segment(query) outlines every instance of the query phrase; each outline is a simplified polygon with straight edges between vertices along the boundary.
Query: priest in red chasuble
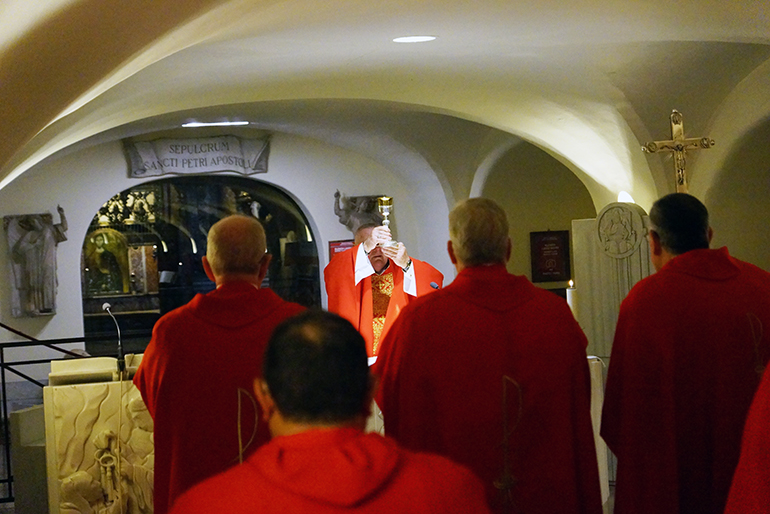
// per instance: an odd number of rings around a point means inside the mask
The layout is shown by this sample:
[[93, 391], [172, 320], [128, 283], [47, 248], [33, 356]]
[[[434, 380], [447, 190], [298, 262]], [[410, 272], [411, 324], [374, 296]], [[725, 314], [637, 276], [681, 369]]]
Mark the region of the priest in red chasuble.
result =
[[409, 449], [439, 453], [473, 470], [485, 485], [488, 504], [496, 513], [561, 514], [600, 514], [602, 510], [598, 470], [590, 412], [590, 379], [586, 352], [587, 340], [565, 301], [549, 291], [535, 287], [526, 277], [509, 274], [505, 266], [512, 250], [506, 213], [493, 201], [477, 197], [460, 203], [450, 214], [448, 251], [459, 275], [445, 288], [411, 302], [402, 312], [384, 342], [372, 372], [381, 379], [377, 401], [384, 415], [385, 433]]
[[154, 470], [154, 514], [166, 514], [177, 497], [195, 484], [234, 465], [270, 439], [269, 431], [258, 421], [259, 413], [249, 393], [253, 380], [261, 374], [262, 353], [273, 330], [283, 320], [304, 310], [303, 306], [282, 300], [277, 294], [261, 285], [268, 271], [271, 255], [266, 253], [266, 236], [262, 224], [253, 217], [234, 215], [222, 219], [212, 226], [208, 234], [206, 255], [202, 259], [207, 276], [216, 284], [216, 289], [206, 294], [198, 294], [187, 304], [164, 315], [155, 325], [152, 337], [133, 380], [154, 420], [155, 465]]
[[731, 257], [726, 248], [709, 249], [712, 234], [706, 207], [693, 196], [677, 192], [657, 200], [650, 211], [651, 226], [649, 236], [652, 260], [656, 273], [637, 283], [622, 302], [608, 370], [601, 434], [618, 459], [614, 513], [665, 514], [722, 514], [739, 456], [745, 418], [770, 353], [770, 273]]
[[254, 453], [242, 464], [200, 483], [181, 497], [171, 514], [487, 514], [482, 484], [470, 471], [443, 457], [404, 450], [391, 439], [363, 431], [372, 401], [374, 383], [370, 376], [364, 340], [350, 323], [337, 315], [314, 309], [285, 322], [274, 331], [265, 353], [262, 378], [255, 380], [254, 390], [273, 439]]
[[391, 247], [386, 245], [392, 238], [388, 226], [365, 224], [356, 230], [355, 240], [356, 246], [334, 256], [324, 271], [329, 311], [336, 313], [349, 320], [363, 335], [367, 345], [367, 352], [370, 357], [378, 355], [380, 343], [388, 332], [402, 309], [415, 298], [440, 288], [443, 283], [443, 275], [431, 265], [410, 257], [403, 242]]

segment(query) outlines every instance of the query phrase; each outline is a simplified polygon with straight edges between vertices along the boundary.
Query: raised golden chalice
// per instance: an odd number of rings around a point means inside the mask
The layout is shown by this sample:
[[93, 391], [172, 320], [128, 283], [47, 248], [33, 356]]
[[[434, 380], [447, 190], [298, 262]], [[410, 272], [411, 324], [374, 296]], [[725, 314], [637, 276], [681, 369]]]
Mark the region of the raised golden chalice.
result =
[[[378, 209], [380, 213], [383, 217], [382, 225], [389, 226], [390, 222], [389, 218], [388, 218], [392, 211], [393, 207], [393, 201], [392, 197], [383, 196], [378, 198]], [[385, 243], [380, 243], [380, 246], [387, 247], [397, 247], [399, 242], [392, 240]]]

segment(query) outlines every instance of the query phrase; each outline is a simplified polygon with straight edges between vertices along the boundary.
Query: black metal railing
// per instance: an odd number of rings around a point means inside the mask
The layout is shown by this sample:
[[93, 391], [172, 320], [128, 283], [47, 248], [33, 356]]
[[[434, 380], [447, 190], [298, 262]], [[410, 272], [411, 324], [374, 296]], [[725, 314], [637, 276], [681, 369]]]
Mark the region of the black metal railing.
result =
[[[14, 501], [13, 486], [13, 475], [11, 465], [11, 444], [9, 418], [9, 403], [7, 381], [7, 372], [12, 373], [41, 388], [47, 385], [17, 368], [21, 367], [42, 364], [47, 364], [60, 358], [87, 358], [91, 355], [76, 352], [57, 346], [62, 344], [87, 343], [92, 340], [99, 340], [104, 338], [94, 337], [82, 337], [38, 340], [0, 322], [0, 327], [27, 340], [0, 343], [0, 394], [2, 394], [2, 401], [0, 407], [2, 418], [2, 430], [0, 434], [2, 445], [2, 460], [4, 473], [0, 473], [0, 487], [4, 485], [5, 494], [0, 493], [0, 503], [9, 503]], [[6, 356], [6, 350], [13, 348], [47, 348], [59, 354], [50, 358], [7, 361]], [[147, 339], [150, 334], [127, 334], [122, 339]]]

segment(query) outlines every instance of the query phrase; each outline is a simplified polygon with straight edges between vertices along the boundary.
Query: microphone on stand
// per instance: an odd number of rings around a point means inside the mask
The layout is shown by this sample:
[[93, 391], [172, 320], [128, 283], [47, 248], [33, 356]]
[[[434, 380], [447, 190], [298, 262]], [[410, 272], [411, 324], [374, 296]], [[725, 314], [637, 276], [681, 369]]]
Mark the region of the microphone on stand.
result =
[[121, 381], [122, 379], [122, 375], [125, 369], [125, 360], [123, 350], [119, 325], [114, 315], [110, 310], [111, 306], [109, 303], [105, 302], [102, 306], [103, 311], [107, 312], [113, 320], [115, 324], [117, 332], [118, 350], [118, 357], [117, 359], [118, 371], [121, 375]]

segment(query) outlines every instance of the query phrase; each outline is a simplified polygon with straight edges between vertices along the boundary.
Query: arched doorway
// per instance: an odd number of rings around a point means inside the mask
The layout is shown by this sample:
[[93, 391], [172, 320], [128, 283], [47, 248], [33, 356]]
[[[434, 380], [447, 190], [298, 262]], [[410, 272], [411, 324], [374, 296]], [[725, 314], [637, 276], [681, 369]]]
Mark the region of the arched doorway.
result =
[[262, 286], [272, 289], [283, 298], [309, 306], [321, 306], [318, 254], [311, 229], [303, 212], [287, 194], [271, 185], [248, 178], [229, 176], [175, 177], [144, 183], [121, 192], [109, 199], [94, 216], [83, 243], [81, 258], [81, 279], [86, 350], [92, 355], [116, 355], [116, 327], [102, 306], [107, 302], [119, 323], [126, 353], [142, 353], [148, 342], [153, 325], [163, 314], [188, 302], [196, 293], [206, 293], [214, 288], [202, 269], [201, 258], [206, 252], [206, 236], [211, 225], [226, 216], [237, 213], [258, 217], [266, 228], [268, 249], [273, 256], [269, 272]]

